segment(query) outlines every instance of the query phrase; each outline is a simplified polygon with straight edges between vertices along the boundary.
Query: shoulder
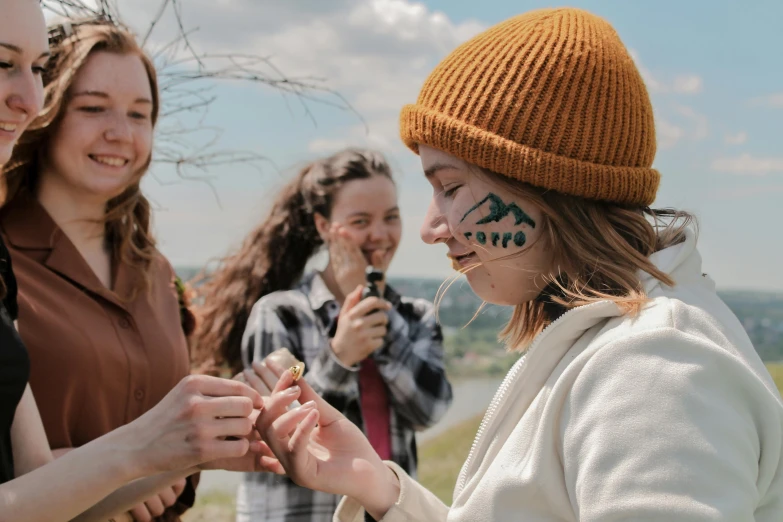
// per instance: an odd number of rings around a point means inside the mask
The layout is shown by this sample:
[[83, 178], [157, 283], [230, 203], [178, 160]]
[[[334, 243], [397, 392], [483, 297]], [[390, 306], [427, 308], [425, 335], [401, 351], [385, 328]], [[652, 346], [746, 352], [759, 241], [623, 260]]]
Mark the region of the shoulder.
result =
[[304, 320], [308, 320], [314, 315], [306, 295], [301, 290], [295, 289], [291, 290], [279, 291], [268, 294], [261, 298], [253, 305], [248, 323], [249, 326], [255, 324], [263, 324], [266, 322], [265, 318], [277, 316], [287, 329], [296, 329]]
[[426, 299], [406, 297], [402, 296], [400, 299], [398, 309], [402, 315], [409, 319], [419, 321], [430, 320], [435, 321], [436, 310], [434, 304]]
[[760, 398], [777, 409], [780, 405], [780, 396], [767, 370], [745, 334], [721, 322], [723, 311], [717, 301], [701, 302], [670, 296], [659, 296], [654, 298], [637, 317], [623, 317], [612, 320], [590, 343], [581, 356], [575, 390], [601, 389], [612, 390], [609, 395], [622, 391], [631, 395], [666, 396], [672, 393], [682, 398], [701, 394], [716, 396], [726, 394], [752, 402]]

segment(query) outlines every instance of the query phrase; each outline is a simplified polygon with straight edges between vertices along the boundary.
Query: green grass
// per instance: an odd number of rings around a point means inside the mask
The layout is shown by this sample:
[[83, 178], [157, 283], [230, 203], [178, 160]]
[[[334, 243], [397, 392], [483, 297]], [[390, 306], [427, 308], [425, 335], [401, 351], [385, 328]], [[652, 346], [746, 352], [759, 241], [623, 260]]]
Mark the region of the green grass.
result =
[[452, 428], [442, 435], [422, 445], [419, 452], [419, 481], [441, 499], [447, 506], [451, 504], [453, 491], [461, 468], [468, 455], [483, 416], [479, 416]]
[[772, 376], [779, 390], [783, 395], [783, 363], [771, 363], [767, 364], [767, 368]]
[[185, 513], [182, 517], [183, 522], [234, 522], [236, 514], [235, 511], [235, 494], [227, 492], [215, 490], [197, 494], [194, 507]]

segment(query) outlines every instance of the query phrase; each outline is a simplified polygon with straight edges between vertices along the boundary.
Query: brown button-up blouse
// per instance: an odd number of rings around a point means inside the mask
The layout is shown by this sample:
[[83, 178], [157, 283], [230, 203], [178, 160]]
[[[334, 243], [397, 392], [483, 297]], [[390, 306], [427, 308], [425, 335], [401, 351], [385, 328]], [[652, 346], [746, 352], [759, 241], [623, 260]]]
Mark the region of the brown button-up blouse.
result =
[[181, 325], [178, 299], [173, 283], [174, 271], [161, 254], [152, 265], [150, 289], [129, 301], [137, 275], [133, 269], [123, 264], [116, 265], [114, 291], [105, 288], [73, 244], [34, 197], [22, 192], [0, 212], [0, 230], [11, 254], [18, 285], [18, 328], [32, 360], [30, 382], [52, 449], [78, 447], [137, 418], [157, 404], [189, 371], [188, 349]]

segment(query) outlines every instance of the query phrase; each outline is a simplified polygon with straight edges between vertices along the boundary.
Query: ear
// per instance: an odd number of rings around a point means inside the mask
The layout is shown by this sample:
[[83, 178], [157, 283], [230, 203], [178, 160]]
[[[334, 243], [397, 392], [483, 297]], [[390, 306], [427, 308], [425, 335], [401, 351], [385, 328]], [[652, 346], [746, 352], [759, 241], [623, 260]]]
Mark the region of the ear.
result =
[[317, 230], [322, 240], [326, 243], [329, 235], [329, 231], [331, 224], [329, 220], [324, 216], [317, 212], [314, 215], [314, 223]]

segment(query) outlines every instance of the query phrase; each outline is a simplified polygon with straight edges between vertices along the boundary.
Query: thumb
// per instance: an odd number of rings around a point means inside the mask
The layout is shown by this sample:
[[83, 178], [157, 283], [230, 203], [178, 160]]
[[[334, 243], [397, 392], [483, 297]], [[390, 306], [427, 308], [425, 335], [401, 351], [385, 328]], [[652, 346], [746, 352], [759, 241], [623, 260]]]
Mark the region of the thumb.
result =
[[361, 297], [363, 287], [364, 286], [360, 285], [346, 296], [345, 300], [343, 304], [343, 311], [346, 312], [350, 311], [354, 307], [362, 300]]
[[383, 265], [384, 257], [384, 256], [383, 252], [376, 250], [372, 255], [372, 266], [376, 268], [377, 268]]

